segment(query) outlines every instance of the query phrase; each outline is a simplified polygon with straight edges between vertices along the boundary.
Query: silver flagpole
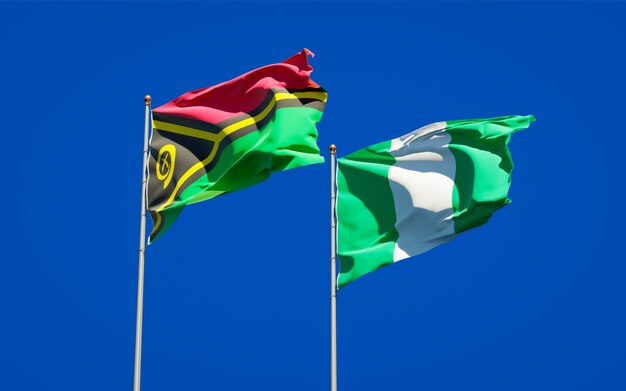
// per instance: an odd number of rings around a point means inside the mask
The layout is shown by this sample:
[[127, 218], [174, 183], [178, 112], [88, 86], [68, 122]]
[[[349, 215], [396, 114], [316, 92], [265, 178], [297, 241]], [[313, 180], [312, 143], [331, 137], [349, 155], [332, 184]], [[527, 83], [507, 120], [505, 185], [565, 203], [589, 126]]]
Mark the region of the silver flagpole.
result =
[[336, 193], [335, 189], [336, 179], [336, 145], [330, 144], [331, 164], [331, 226], [331, 247], [330, 268], [331, 272], [330, 293], [330, 350], [331, 354], [330, 358], [331, 366], [331, 383], [330, 387], [331, 391], [337, 391], [337, 349], [336, 326], [336, 296], [337, 292], [336, 271], [336, 229], [335, 206], [335, 201]]
[[137, 302], [136, 329], [134, 376], [134, 391], [140, 391], [141, 360], [142, 340], [143, 295], [144, 287], [144, 257], [146, 240], [145, 235], [146, 220], [147, 172], [149, 128], [151, 97], [147, 94], [144, 98], [145, 104], [144, 148], [143, 153], [143, 171], [141, 203], [141, 214], [140, 231], [139, 254], [138, 277]]

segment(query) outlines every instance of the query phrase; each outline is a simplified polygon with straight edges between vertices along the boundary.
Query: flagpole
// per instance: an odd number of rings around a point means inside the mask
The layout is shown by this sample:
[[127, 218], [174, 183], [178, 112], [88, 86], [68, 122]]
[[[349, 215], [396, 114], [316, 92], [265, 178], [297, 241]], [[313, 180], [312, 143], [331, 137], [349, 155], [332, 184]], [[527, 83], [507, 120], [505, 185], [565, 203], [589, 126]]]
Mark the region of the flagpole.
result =
[[337, 391], [337, 365], [336, 320], [336, 297], [337, 293], [336, 270], [336, 229], [335, 206], [335, 201], [336, 193], [335, 189], [336, 179], [336, 145], [330, 144], [331, 166], [331, 192], [330, 196], [331, 202], [331, 246], [330, 269], [331, 278], [330, 285], [330, 344], [331, 382], [330, 387], [331, 391]]
[[149, 128], [151, 97], [147, 94], [144, 98], [145, 106], [144, 141], [143, 158], [142, 186], [141, 203], [141, 212], [138, 273], [137, 304], [136, 325], [135, 357], [134, 368], [134, 384], [133, 391], [140, 391], [141, 358], [142, 342], [143, 295], [144, 285], [144, 257], [146, 241], [145, 236], [146, 217], [147, 175]]

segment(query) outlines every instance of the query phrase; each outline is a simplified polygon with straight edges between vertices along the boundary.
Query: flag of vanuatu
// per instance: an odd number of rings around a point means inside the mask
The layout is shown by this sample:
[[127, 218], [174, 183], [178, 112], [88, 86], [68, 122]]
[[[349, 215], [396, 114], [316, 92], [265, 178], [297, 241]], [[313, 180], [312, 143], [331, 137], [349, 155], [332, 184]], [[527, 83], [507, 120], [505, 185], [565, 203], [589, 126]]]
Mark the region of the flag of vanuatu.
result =
[[257, 69], [222, 84], [189, 92], [166, 104], [153, 110], [153, 130], [150, 144], [151, 154], [149, 163], [148, 206], [153, 222], [150, 242], [163, 233], [173, 222], [185, 206], [248, 187], [267, 179], [270, 173], [325, 161], [319, 154], [316, 125], [321, 118], [327, 97], [326, 91], [310, 79], [311, 68], [306, 57], [312, 53], [305, 49], [299, 53], [282, 62]]

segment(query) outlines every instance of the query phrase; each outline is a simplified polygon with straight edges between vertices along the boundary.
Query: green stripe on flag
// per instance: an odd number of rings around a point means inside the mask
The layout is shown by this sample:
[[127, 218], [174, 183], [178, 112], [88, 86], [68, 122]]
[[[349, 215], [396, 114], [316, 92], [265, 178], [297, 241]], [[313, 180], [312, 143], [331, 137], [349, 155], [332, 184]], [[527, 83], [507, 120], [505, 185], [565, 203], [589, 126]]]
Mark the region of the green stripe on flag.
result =
[[[395, 228], [396, 216], [392, 191], [389, 185], [388, 174], [390, 166], [396, 161], [389, 153], [391, 141], [386, 141], [371, 146], [339, 159], [337, 176], [338, 188], [345, 189], [341, 196], [338, 195], [336, 208], [337, 220], [345, 223], [338, 225], [338, 233], [352, 239], [351, 241], [338, 241], [338, 252], [342, 254], [341, 258], [338, 285], [340, 287], [364, 274], [368, 273], [393, 262], [393, 254], [398, 235]], [[350, 219], [340, 220], [344, 210], [350, 214]]]
[[[238, 139], [223, 150], [215, 167], [208, 173], [197, 180], [182, 193], [180, 198], [190, 204], [213, 198], [218, 195], [243, 189], [266, 180], [272, 172], [284, 171], [289, 169], [311, 164], [323, 163], [324, 158], [319, 155], [319, 150], [316, 144], [317, 134], [315, 124], [319, 122], [323, 113], [315, 109], [299, 107], [277, 109], [272, 120], [261, 129]], [[210, 194], [204, 194], [204, 189], [210, 188]], [[303, 135], [304, 128], [309, 130], [308, 135]], [[295, 145], [299, 146], [297, 150], [291, 148]]]
[[513, 164], [511, 156], [507, 146], [512, 133], [528, 127], [530, 122], [535, 121], [533, 116], [508, 116], [499, 118], [453, 121], [448, 121], [445, 131], [451, 135], [451, 141], [449, 147], [455, 158], [457, 168], [453, 192], [453, 200], [455, 232], [459, 233], [478, 226], [487, 222], [493, 213], [510, 202], [507, 194], [510, 186]]

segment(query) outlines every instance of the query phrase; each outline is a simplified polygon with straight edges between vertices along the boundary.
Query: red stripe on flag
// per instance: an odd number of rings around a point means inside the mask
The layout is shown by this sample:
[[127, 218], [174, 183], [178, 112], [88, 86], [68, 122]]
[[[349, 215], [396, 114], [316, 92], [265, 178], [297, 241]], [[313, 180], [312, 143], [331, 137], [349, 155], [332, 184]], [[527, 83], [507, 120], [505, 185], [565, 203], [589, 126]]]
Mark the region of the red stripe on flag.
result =
[[271, 88], [302, 89], [309, 87], [319, 88], [318, 84], [311, 80], [310, 75], [313, 69], [308, 63], [308, 55], [315, 56], [307, 48], [280, 63], [268, 65], [251, 71], [229, 81], [217, 85], [188, 92], [168, 103], [153, 110], [154, 112], [179, 116], [203, 121], [215, 124], [251, 111], [259, 106], [267, 96]]

